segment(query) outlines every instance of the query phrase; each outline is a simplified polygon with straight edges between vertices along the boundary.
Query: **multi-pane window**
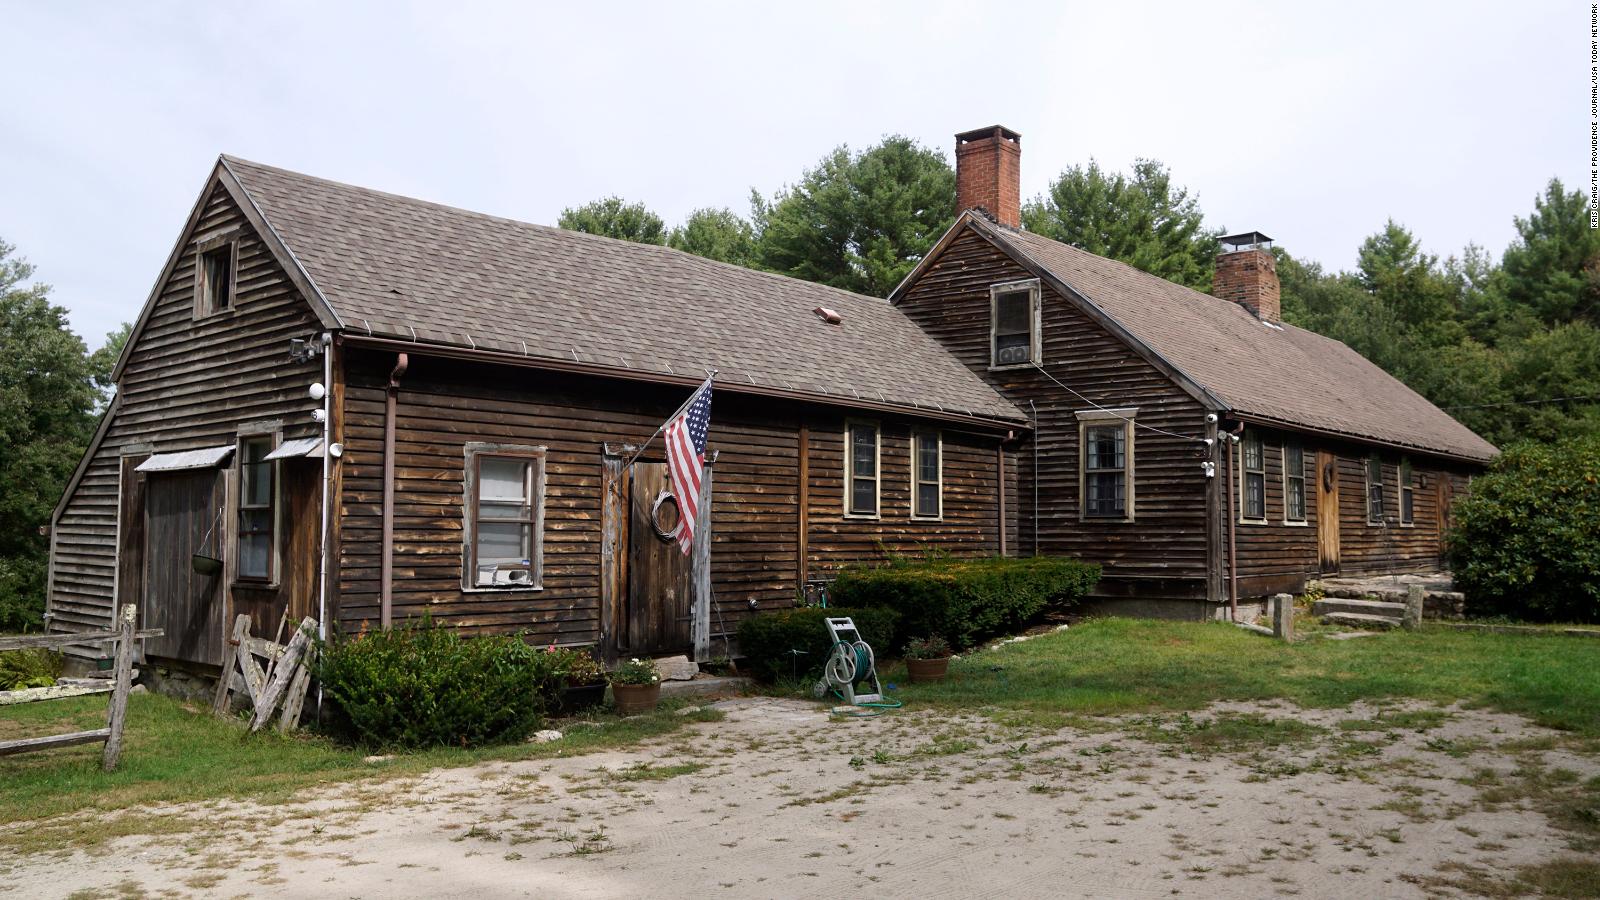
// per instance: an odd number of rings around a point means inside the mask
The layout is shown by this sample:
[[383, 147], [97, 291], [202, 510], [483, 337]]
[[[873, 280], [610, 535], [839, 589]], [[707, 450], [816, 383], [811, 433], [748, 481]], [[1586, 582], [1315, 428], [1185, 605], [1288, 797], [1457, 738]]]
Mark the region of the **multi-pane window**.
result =
[[1283, 450], [1283, 461], [1284, 465], [1283, 478], [1285, 513], [1285, 521], [1295, 523], [1306, 522], [1304, 450], [1298, 441], [1290, 439], [1286, 441]]
[[1031, 364], [1039, 361], [1037, 302], [1039, 289], [1037, 282], [1024, 282], [1014, 284], [996, 285], [991, 290], [991, 328], [992, 332], [991, 365], [996, 367]]
[[245, 438], [240, 443], [240, 474], [238, 507], [239, 521], [237, 533], [238, 546], [237, 579], [253, 581], [268, 581], [272, 580], [276, 488], [275, 483], [276, 463], [266, 459], [273, 448], [273, 439], [268, 436]]
[[1402, 460], [1399, 467], [1399, 476], [1400, 524], [1409, 525], [1414, 523], [1414, 506], [1413, 473], [1411, 464], [1409, 460]]
[[468, 508], [471, 529], [469, 539], [471, 585], [475, 587], [536, 587], [540, 586], [543, 497], [543, 453], [535, 448], [514, 451], [497, 448], [493, 450], [469, 450], [467, 463], [469, 468]]
[[879, 486], [879, 429], [875, 424], [863, 422], [852, 422], [847, 425], [847, 444], [846, 513], [855, 516], [876, 516], [878, 512]]
[[198, 297], [197, 314], [204, 315], [225, 311], [231, 307], [233, 298], [234, 243], [229, 242], [201, 252], [197, 269], [197, 291]]
[[1084, 514], [1089, 517], [1127, 518], [1127, 480], [1128, 476], [1127, 429], [1125, 421], [1090, 424], [1084, 430]]
[[937, 432], [920, 432], [913, 433], [913, 516], [920, 518], [939, 518], [942, 514], [941, 435]]
[[1242, 518], [1252, 520], [1264, 520], [1266, 515], [1265, 508], [1265, 457], [1262, 439], [1259, 433], [1247, 430], [1242, 438], [1241, 469], [1241, 514]]
[[1384, 499], [1383, 466], [1381, 460], [1377, 455], [1372, 455], [1367, 462], [1367, 504], [1368, 512], [1367, 516], [1369, 524], [1382, 524], [1384, 515]]

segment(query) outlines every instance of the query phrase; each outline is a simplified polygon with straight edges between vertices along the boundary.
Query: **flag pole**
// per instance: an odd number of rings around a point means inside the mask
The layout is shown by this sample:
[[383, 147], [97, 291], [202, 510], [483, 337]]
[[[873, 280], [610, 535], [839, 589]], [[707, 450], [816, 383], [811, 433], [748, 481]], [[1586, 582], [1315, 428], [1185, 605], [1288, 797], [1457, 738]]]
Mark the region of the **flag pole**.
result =
[[709, 371], [708, 376], [673, 413], [669, 415], [655, 431], [639, 448], [636, 453], [623, 464], [622, 469], [626, 470], [634, 464], [655, 439], [664, 429], [666, 425], [672, 421], [687, 408], [699, 391], [712, 384], [718, 370], [713, 369]]

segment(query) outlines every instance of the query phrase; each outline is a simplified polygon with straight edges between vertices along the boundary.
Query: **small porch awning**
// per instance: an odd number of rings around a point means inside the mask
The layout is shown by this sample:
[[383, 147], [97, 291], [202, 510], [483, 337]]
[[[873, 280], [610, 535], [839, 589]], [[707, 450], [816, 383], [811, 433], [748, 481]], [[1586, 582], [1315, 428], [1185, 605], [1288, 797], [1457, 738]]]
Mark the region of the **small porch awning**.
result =
[[312, 457], [320, 454], [322, 447], [322, 441], [320, 437], [311, 437], [286, 440], [264, 458], [266, 460], [274, 460], [298, 457]]
[[168, 453], [158, 453], [152, 455], [136, 467], [137, 472], [157, 472], [191, 470], [217, 467], [234, 452], [233, 444], [214, 447]]

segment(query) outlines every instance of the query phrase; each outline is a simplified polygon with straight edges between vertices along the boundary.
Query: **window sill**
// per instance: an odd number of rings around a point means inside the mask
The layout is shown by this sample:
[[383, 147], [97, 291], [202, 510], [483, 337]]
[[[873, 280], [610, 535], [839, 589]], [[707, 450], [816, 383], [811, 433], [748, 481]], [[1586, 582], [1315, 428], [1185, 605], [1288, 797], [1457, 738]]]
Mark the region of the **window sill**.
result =
[[988, 371], [995, 372], [1032, 370], [1041, 364], [1032, 362], [1022, 363], [996, 364], [991, 363], [988, 367]]
[[506, 585], [476, 585], [462, 588], [463, 593], [471, 593], [492, 594], [514, 592], [526, 592], [533, 593], [540, 592], [544, 589], [542, 584], [533, 585], [519, 584], [510, 584]]
[[240, 579], [236, 578], [231, 583], [230, 587], [236, 590], [240, 589], [266, 591], [276, 591], [281, 587], [280, 582], [273, 580]]
[[1287, 527], [1308, 527], [1310, 523], [1308, 520], [1284, 520], [1281, 524]]
[[882, 521], [882, 514], [875, 514], [845, 513], [841, 517], [847, 520], [862, 521]]
[[1264, 526], [1270, 524], [1266, 518], [1239, 518], [1236, 524], [1245, 525], [1259, 525]]
[[913, 515], [910, 517], [911, 521], [926, 523], [938, 523], [943, 522], [943, 514], [936, 516], [923, 516]]
[[1136, 520], [1132, 517], [1100, 516], [1085, 515], [1081, 515], [1079, 521], [1083, 523], [1126, 524], [1131, 524]]

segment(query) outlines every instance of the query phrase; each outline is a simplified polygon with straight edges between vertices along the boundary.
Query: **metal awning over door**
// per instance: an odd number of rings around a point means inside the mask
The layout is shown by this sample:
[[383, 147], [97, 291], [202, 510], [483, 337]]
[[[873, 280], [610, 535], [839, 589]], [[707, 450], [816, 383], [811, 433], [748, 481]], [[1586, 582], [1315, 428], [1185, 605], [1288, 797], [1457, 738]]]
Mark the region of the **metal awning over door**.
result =
[[224, 462], [234, 452], [234, 446], [230, 444], [221, 446], [174, 452], [153, 454], [135, 468], [139, 472], [164, 472], [214, 468]]

